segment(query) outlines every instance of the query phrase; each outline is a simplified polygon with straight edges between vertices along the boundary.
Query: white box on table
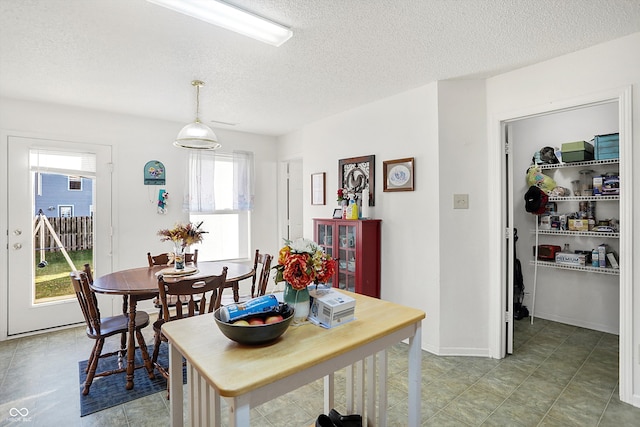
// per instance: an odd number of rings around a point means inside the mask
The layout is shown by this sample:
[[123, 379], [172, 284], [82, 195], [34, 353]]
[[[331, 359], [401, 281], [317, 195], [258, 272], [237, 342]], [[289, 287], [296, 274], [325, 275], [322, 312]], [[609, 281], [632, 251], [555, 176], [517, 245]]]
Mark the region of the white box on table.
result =
[[329, 328], [348, 322], [354, 319], [355, 309], [355, 299], [342, 293], [332, 289], [323, 289], [319, 290], [311, 289], [310, 294], [312, 300], [309, 318], [312, 322], [319, 324], [324, 327]]

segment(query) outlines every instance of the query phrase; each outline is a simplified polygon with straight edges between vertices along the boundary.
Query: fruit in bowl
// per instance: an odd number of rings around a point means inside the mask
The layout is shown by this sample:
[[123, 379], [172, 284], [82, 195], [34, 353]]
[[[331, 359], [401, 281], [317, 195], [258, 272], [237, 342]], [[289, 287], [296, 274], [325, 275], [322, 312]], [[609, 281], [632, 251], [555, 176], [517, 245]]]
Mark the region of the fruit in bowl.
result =
[[271, 315], [267, 317], [264, 321], [265, 324], [268, 324], [277, 323], [283, 320], [284, 320], [283, 316], [278, 314], [279, 315]]
[[223, 334], [230, 339], [241, 344], [248, 345], [262, 344], [274, 341], [282, 335], [289, 326], [293, 318], [294, 309], [287, 304], [281, 303], [278, 308], [277, 312], [266, 313], [259, 316], [253, 316], [247, 319], [238, 320], [233, 323], [228, 323], [221, 320], [219, 308], [214, 313], [214, 318], [217, 325]]

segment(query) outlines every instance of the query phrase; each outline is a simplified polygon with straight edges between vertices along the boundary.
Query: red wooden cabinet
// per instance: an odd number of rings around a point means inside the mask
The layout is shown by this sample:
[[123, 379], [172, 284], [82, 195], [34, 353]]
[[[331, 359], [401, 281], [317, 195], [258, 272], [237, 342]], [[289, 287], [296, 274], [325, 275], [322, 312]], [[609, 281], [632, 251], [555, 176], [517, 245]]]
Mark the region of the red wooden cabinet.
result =
[[357, 220], [329, 219], [323, 219], [315, 218], [314, 223], [314, 241], [324, 248], [325, 252], [338, 259], [336, 273], [330, 284], [334, 287], [374, 297], [380, 298], [381, 244], [381, 220], [377, 219]]

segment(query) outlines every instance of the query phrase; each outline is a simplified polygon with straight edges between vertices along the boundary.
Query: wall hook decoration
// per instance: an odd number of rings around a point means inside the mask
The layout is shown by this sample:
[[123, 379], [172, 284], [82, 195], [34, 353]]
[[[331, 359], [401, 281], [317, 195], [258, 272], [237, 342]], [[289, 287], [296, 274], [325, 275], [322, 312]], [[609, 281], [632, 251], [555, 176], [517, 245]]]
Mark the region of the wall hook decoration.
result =
[[[166, 169], [162, 162], [155, 160], [151, 160], [146, 163], [143, 170], [144, 180], [144, 185], [165, 185], [166, 181], [165, 177], [166, 175]], [[161, 189], [158, 191], [157, 206], [157, 214], [167, 214], [167, 201], [169, 194], [165, 189]], [[151, 188], [149, 188], [149, 202], [154, 203], [151, 193], [152, 193]]]
[[144, 185], [165, 185], [166, 177], [166, 170], [162, 162], [155, 160], [153, 160], [146, 163], [144, 167]]
[[158, 214], [166, 214], [167, 210], [166, 206], [168, 197], [169, 197], [169, 193], [164, 190], [165, 189], [160, 189], [158, 195], [157, 210]]

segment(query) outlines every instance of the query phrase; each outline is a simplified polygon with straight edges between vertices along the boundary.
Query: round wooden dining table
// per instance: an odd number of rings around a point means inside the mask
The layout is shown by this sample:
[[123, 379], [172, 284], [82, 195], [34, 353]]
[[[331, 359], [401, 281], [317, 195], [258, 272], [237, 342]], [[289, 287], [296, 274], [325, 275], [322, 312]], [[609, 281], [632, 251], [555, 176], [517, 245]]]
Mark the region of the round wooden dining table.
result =
[[[91, 287], [96, 293], [124, 296], [123, 312], [129, 316], [128, 329], [127, 358], [127, 370], [126, 389], [131, 390], [134, 386], [135, 327], [136, 309], [138, 301], [152, 298], [158, 294], [158, 274], [168, 266], [154, 266], [129, 269], [113, 272], [95, 279]], [[227, 267], [226, 284], [236, 284], [241, 280], [252, 277], [254, 273], [253, 266], [240, 263], [217, 261], [203, 261], [191, 265], [197, 268], [196, 272], [187, 276], [191, 279], [222, 274], [223, 267]], [[150, 360], [146, 359], [145, 364], [150, 378], [154, 378], [153, 369]], [[164, 282], [178, 282], [182, 277], [165, 275]]]

